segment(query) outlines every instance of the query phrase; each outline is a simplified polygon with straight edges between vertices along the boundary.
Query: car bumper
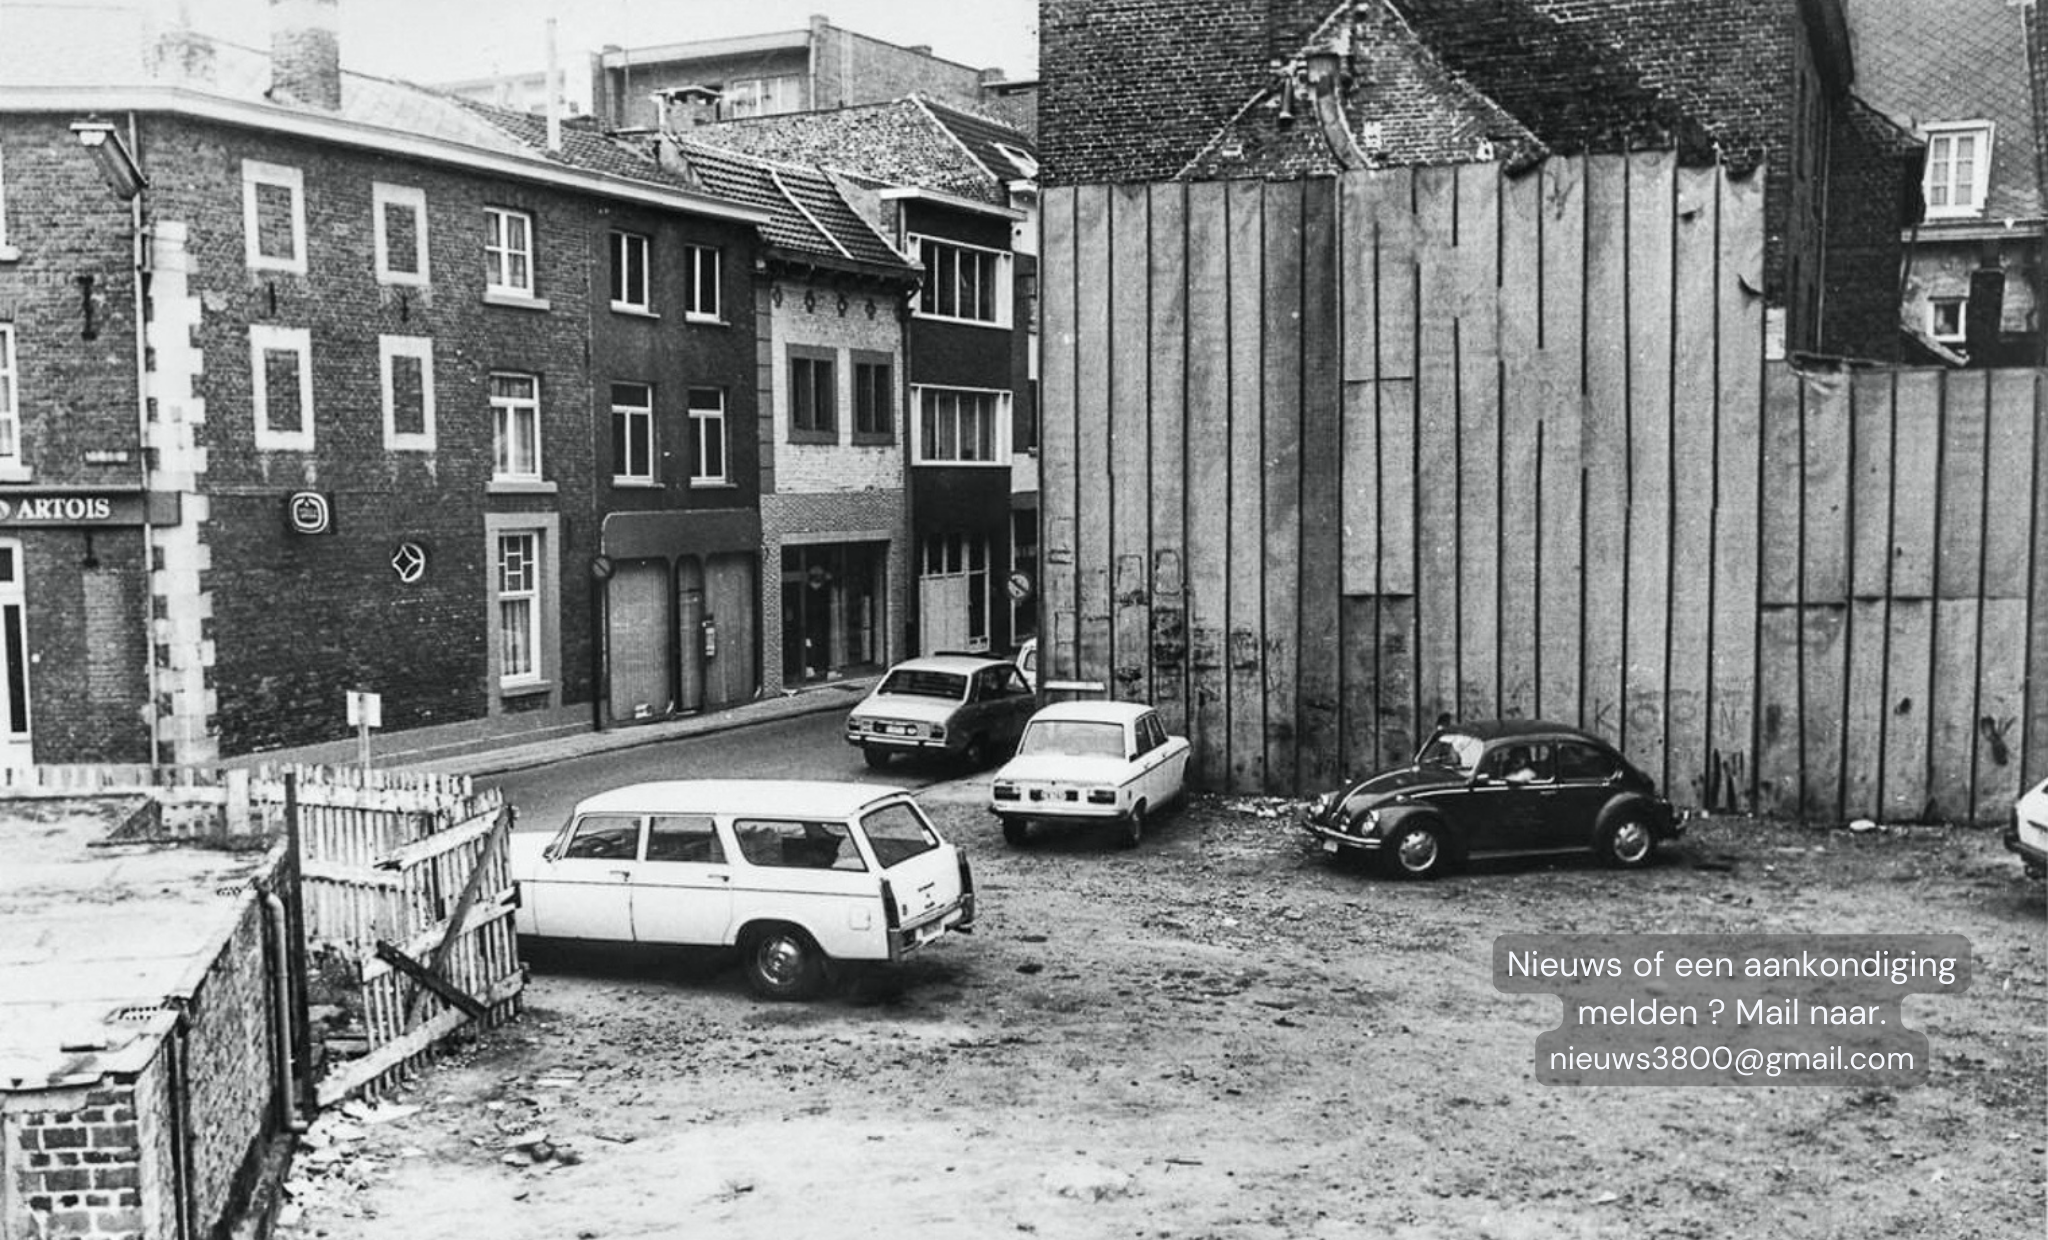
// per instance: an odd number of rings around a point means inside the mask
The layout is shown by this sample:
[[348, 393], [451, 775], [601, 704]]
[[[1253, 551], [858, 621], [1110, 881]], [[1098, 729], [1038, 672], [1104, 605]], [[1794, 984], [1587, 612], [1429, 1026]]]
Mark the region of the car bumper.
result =
[[2016, 823], [2007, 827], [2003, 834], [2003, 841], [2006, 849], [2020, 856], [2030, 868], [2048, 868], [2048, 850], [2028, 839], [2023, 834]]
[[1113, 802], [1090, 802], [1082, 792], [1070, 800], [1065, 793], [1044, 793], [1035, 800], [1027, 789], [1016, 799], [991, 799], [988, 805], [989, 811], [999, 817], [1045, 819], [1115, 819], [1128, 815], [1128, 806], [1120, 799]]
[[1316, 840], [1323, 851], [1334, 853], [1348, 848], [1368, 852], [1378, 852], [1385, 842], [1378, 836], [1361, 836], [1347, 833], [1314, 820], [1304, 819], [1297, 824]]
[[974, 892], [966, 892], [951, 904], [925, 914], [909, 924], [888, 931], [888, 957], [891, 962], [900, 961], [912, 952], [942, 937], [949, 932], [968, 932], [975, 918], [976, 898]]
[[951, 752], [954, 747], [946, 738], [894, 735], [849, 731], [844, 735], [848, 743], [858, 748], [870, 748], [902, 753], [940, 753]]

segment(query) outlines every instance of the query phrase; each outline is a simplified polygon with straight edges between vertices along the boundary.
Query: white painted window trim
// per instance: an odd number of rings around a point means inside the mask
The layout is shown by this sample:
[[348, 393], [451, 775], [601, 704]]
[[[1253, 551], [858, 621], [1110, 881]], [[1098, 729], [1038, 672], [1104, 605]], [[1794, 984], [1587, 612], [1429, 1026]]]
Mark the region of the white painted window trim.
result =
[[[424, 189], [375, 181], [372, 185], [376, 278], [384, 284], [424, 287], [430, 282], [428, 231], [428, 216]], [[414, 243], [417, 272], [394, 271], [389, 265], [390, 240], [387, 234], [386, 206], [410, 207], [415, 215]]]
[[[1013, 414], [1013, 393], [1004, 389], [973, 388], [950, 385], [912, 385], [909, 417], [915, 420], [912, 434], [913, 464], [967, 467], [1009, 467], [1012, 459], [1011, 439]], [[991, 428], [993, 457], [988, 460], [960, 460], [952, 458], [935, 458], [928, 455], [923, 414], [923, 398], [927, 392], [995, 396], [995, 426]]]
[[[610, 405], [614, 426], [614, 454], [620, 454], [623, 445], [619, 441], [618, 422], [623, 417], [629, 431], [636, 425], [642, 442], [645, 471], [638, 473], [613, 471], [612, 480], [615, 485], [639, 486], [650, 485], [655, 481], [655, 466], [654, 389], [649, 383], [611, 383], [612, 399]], [[617, 398], [619, 387], [638, 387], [644, 394], [644, 404], [621, 404]], [[629, 466], [632, 453], [624, 450], [623, 454]]]
[[[250, 343], [252, 410], [254, 418], [255, 447], [260, 450], [313, 451], [315, 444], [315, 417], [311, 368], [310, 329], [252, 325], [249, 330]], [[299, 403], [303, 426], [298, 431], [274, 431], [269, 426], [269, 395], [265, 354], [271, 351], [296, 353], [298, 361]]]
[[[686, 266], [685, 320], [690, 322], [709, 323], [724, 323], [723, 311], [722, 251], [719, 247], [685, 244]], [[707, 311], [696, 305], [700, 264], [709, 263], [712, 279], [713, 306]]]
[[[533, 373], [510, 371], [493, 371], [487, 376], [486, 393], [492, 412], [493, 449], [493, 466], [492, 481], [497, 482], [541, 482], [544, 478], [544, 428], [542, 422], [542, 398], [540, 377]], [[531, 408], [534, 431], [532, 472], [510, 472], [500, 469], [501, 444], [505, 442], [507, 428], [501, 425], [501, 417], [508, 419], [518, 411]], [[534, 394], [530, 400], [498, 397], [489, 393], [489, 380], [496, 377], [515, 378], [531, 381]]]
[[[1926, 163], [1923, 172], [1923, 199], [1926, 204], [1926, 218], [1930, 220], [1980, 217], [1986, 202], [1994, 139], [1994, 125], [1989, 119], [1931, 124], [1923, 127], [1923, 134], [1927, 141]], [[1950, 140], [1950, 166], [1953, 167], [1953, 139], [1959, 136], [1978, 137], [1967, 201], [1940, 206], [1933, 205], [1932, 198], [1935, 145], [1940, 138]], [[1952, 174], [1948, 183], [1955, 188]]]
[[[528, 301], [537, 301], [537, 225], [532, 213], [509, 208], [486, 206], [486, 295]], [[523, 285], [508, 283], [511, 258], [516, 255], [524, 257], [526, 281]], [[510, 240], [510, 229], [501, 222], [517, 218], [525, 223], [525, 242], [523, 247], [515, 247]], [[491, 239], [491, 224], [499, 220], [498, 234], [503, 238], [503, 244], [494, 244]]]
[[[245, 159], [242, 163], [246, 266], [253, 271], [275, 271], [303, 275], [307, 273], [307, 235], [303, 173], [298, 168]], [[293, 254], [285, 258], [264, 255], [260, 251], [260, 215], [257, 190], [260, 185], [281, 186], [291, 190], [291, 202]]]
[[[934, 321], [955, 323], [1006, 330], [1013, 325], [1014, 259], [1011, 251], [925, 234], [907, 233], [906, 240], [911, 255], [922, 261], [923, 245], [927, 242], [955, 250], [993, 256], [996, 284], [993, 320], [929, 312], [922, 308], [924, 290], [920, 289], [910, 302], [913, 317]], [[927, 282], [934, 278], [934, 270], [928, 266], [924, 275]]]
[[[614, 270], [621, 272], [624, 297], [610, 299], [610, 306], [613, 311], [651, 315], [652, 255], [652, 241], [647, 235], [624, 230], [612, 230], [610, 234], [611, 249], [610, 258]], [[638, 298], [634, 297], [629, 278], [630, 267], [623, 262], [626, 251], [634, 241], [638, 243], [640, 254]], [[608, 284], [611, 273], [607, 272]]]
[[[693, 430], [693, 453], [690, 482], [697, 485], [724, 485], [730, 482], [730, 460], [731, 442], [726, 417], [724, 389], [692, 388], [686, 394], [687, 410]], [[713, 474], [702, 472], [705, 455], [705, 439], [711, 422], [717, 422], [720, 445], [720, 472]], [[703, 395], [717, 397], [716, 409], [698, 405], [698, 398]]]
[[[1964, 343], [1967, 338], [1967, 299], [1961, 296], [1929, 297], [1926, 303], [1926, 328], [1930, 337], [1941, 343]], [[1938, 308], [1945, 305], [1956, 306], [1956, 325], [1953, 332], [1944, 332], [1939, 329]]]
[[[553, 515], [487, 514], [485, 518], [488, 573], [486, 598], [489, 640], [489, 671], [498, 692], [518, 696], [551, 690], [555, 671], [560, 665], [559, 634], [555, 619], [555, 596], [559, 590], [559, 519]], [[516, 535], [534, 539], [532, 605], [528, 620], [533, 666], [528, 672], [507, 673], [503, 657], [504, 629], [501, 604], [506, 594], [501, 590], [503, 541]]]
[[[429, 337], [380, 335], [379, 341], [384, 440], [387, 451], [435, 451], [437, 447], [434, 378], [433, 339]], [[401, 357], [415, 358], [420, 362], [421, 396], [421, 432], [401, 432], [397, 429], [394, 372], [394, 360]]]

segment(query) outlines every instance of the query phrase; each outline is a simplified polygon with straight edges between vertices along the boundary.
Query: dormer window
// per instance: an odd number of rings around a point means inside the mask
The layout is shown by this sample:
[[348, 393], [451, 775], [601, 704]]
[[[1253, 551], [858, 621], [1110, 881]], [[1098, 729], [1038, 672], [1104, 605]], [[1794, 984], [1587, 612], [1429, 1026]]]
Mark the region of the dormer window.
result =
[[1992, 126], [1986, 121], [1930, 126], [1927, 132], [1926, 168], [1923, 189], [1928, 219], [1974, 216], [1983, 212], [1991, 154]]

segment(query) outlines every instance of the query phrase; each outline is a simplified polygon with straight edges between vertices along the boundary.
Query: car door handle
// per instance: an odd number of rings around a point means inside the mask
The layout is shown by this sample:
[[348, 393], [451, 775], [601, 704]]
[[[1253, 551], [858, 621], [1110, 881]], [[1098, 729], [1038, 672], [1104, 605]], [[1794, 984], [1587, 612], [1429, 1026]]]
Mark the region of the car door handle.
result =
[[613, 877], [622, 881], [630, 881], [632, 877], [632, 871], [628, 870], [611, 870], [607, 872]]

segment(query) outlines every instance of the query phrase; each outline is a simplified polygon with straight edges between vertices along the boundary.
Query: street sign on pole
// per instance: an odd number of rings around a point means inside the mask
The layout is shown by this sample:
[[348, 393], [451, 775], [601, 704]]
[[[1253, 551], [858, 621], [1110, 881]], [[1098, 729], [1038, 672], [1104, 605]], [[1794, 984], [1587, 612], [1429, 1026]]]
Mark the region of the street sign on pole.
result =
[[371, 768], [370, 730], [381, 727], [381, 694], [358, 690], [350, 690], [346, 692], [347, 706], [347, 721], [358, 729], [359, 755], [360, 765], [366, 774]]

